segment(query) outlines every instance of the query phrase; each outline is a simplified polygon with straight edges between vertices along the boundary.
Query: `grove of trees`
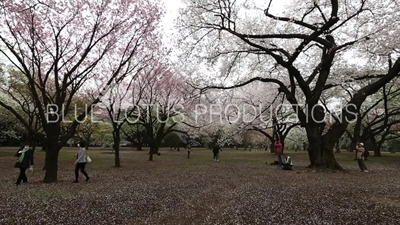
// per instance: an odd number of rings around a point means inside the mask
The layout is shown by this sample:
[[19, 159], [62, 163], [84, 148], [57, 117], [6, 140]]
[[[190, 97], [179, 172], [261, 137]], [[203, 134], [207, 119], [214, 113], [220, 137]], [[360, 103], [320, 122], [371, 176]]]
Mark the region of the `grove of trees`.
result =
[[[186, 0], [187, 7], [183, 10], [178, 24], [181, 36], [179, 46], [185, 50], [182, 59], [183, 63], [194, 62], [221, 68], [214, 75], [224, 78], [230, 77], [234, 84], [217, 82], [197, 83], [205, 89], [231, 89], [245, 86], [254, 82], [274, 83], [279, 92], [283, 94], [297, 116], [301, 125], [305, 129], [309, 143], [310, 167], [321, 167], [335, 169], [342, 169], [336, 161], [332, 149], [337, 141], [345, 132], [349, 124], [357, 117], [357, 113], [368, 97], [376, 93], [394, 79], [400, 73], [400, 59], [397, 52], [396, 32], [392, 32], [394, 24], [398, 23], [398, 3], [394, 1], [385, 1], [379, 5], [367, 0], [344, 2], [335, 0], [327, 1], [291, 1], [280, 14], [274, 13], [273, 8], [278, 1], [259, 2], [253, 1], [208, 0], [199, 2]], [[356, 83], [358, 87], [341, 107], [340, 118], [331, 124], [324, 122], [325, 111], [321, 104], [321, 98], [333, 89], [349, 91], [348, 87]], [[352, 64], [347, 55], [354, 55], [359, 61]], [[191, 73], [199, 69], [192, 66]], [[368, 79], [368, 82], [356, 82]]]
[[357, 142], [364, 142], [378, 156], [398, 140], [400, 132], [400, 106], [398, 102], [400, 65], [399, 33], [400, 3], [396, 0], [385, 0], [378, 4], [371, 0], [348, 1], [328, 0], [259, 1], [251, 0], [182, 0], [182, 8], [174, 24], [176, 32], [171, 39], [166, 40], [160, 25], [165, 9], [154, 1], [125, 1], [121, 0], [105, 1], [39, 1], [0, 2], [0, 52], [2, 56], [0, 64], [0, 123], [2, 143], [15, 144], [28, 140], [46, 151], [44, 182], [56, 182], [57, 178], [59, 152], [64, 146], [76, 144], [78, 140], [85, 140], [89, 145], [112, 146], [115, 156], [115, 167], [121, 167], [120, 146], [127, 142], [141, 151], [145, 145], [149, 147], [149, 161], [158, 153], [160, 147], [181, 147], [188, 144], [209, 147], [213, 145], [244, 147], [272, 145], [276, 140], [282, 141], [286, 149], [302, 149], [302, 142], [308, 142], [310, 168], [343, 169], [335, 158], [333, 148], [338, 144], [352, 151]]

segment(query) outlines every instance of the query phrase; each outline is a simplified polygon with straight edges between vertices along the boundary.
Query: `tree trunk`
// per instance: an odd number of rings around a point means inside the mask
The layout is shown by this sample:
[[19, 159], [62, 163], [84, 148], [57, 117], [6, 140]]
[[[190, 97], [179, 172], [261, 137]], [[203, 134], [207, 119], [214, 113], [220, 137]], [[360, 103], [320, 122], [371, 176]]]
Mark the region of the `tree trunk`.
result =
[[374, 157], [381, 157], [382, 156], [381, 153], [380, 149], [374, 149]]
[[334, 156], [334, 152], [333, 149], [338, 140], [338, 135], [334, 135], [334, 133], [329, 133], [331, 134], [324, 135], [322, 138], [322, 158], [324, 163], [327, 168], [337, 170], [343, 170], [343, 169], [337, 162]]
[[138, 142], [137, 147], [137, 151], [143, 151], [142, 146], [143, 148], [143, 143], [142, 142]]
[[275, 153], [275, 142], [274, 142], [270, 145], [271, 153]]
[[337, 143], [337, 138], [333, 134], [322, 136], [320, 131], [321, 127], [317, 124], [307, 124], [306, 128], [309, 144], [309, 153], [310, 163], [309, 168], [323, 168], [335, 170], [342, 170], [342, 168], [337, 162], [334, 156], [333, 148], [334, 148], [336, 141]]
[[340, 153], [340, 144], [338, 141], [335, 145], [335, 153]]
[[149, 161], [153, 161], [153, 155], [156, 154], [157, 154], [157, 147], [156, 140], [151, 140], [151, 143], [149, 147], [150, 147], [149, 154]]
[[58, 178], [58, 157], [60, 149], [56, 145], [52, 144], [48, 145], [44, 145], [46, 146], [45, 165], [43, 169], [44, 170], [46, 171], [45, 176], [43, 182], [45, 183], [49, 183], [56, 182]]
[[321, 150], [322, 145], [321, 138], [322, 140], [317, 124], [313, 124], [309, 123], [305, 128], [307, 133], [307, 136], [309, 144], [309, 154], [310, 164], [308, 167], [312, 168], [316, 168], [317, 167], [322, 166], [322, 148]]
[[121, 167], [120, 160], [120, 152], [119, 143], [118, 145], [114, 145], [115, 162], [114, 168], [115, 167]]
[[115, 156], [115, 167], [121, 167], [120, 160], [120, 133], [118, 129], [115, 129], [113, 133], [114, 143], [113, 147]]
[[154, 144], [152, 144], [150, 145], [149, 156], [149, 161], [153, 161], [153, 154], [156, 154], [156, 150]]
[[375, 138], [372, 136], [370, 139], [374, 147], [374, 157], [381, 157], [381, 153], [380, 151], [381, 147], [381, 143], [383, 142], [379, 141], [377, 142]]
[[86, 144], [86, 150], [88, 150], [89, 149], [90, 141], [91, 143], [90, 139], [91, 138], [85, 140]]

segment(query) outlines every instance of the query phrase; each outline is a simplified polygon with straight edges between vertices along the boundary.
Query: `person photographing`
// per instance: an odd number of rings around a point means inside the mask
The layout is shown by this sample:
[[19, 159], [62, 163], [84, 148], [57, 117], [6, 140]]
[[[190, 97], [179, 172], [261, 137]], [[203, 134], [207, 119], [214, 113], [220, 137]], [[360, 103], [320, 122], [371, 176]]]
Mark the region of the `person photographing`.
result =
[[364, 144], [362, 143], [357, 143], [356, 145], [357, 157], [358, 165], [360, 169], [360, 172], [368, 172], [367, 168], [365, 164], [364, 158], [365, 152]]

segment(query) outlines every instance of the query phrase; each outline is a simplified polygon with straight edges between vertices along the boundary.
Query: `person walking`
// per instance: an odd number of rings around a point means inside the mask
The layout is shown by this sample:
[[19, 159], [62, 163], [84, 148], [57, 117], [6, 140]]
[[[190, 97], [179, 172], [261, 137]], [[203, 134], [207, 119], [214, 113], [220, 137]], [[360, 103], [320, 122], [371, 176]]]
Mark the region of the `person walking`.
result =
[[213, 151], [214, 161], [219, 161], [219, 153], [221, 149], [220, 148], [216, 143], [213, 148]]
[[74, 164], [75, 164], [75, 181], [72, 183], [78, 183], [79, 181], [79, 171], [86, 177], [86, 181], [89, 181], [90, 178], [85, 170], [85, 167], [87, 163], [86, 147], [86, 143], [82, 141], [79, 144], [79, 148], [80, 146], [77, 156], [77, 158]]
[[28, 167], [30, 172], [33, 172], [34, 159], [33, 156], [33, 151], [30, 146], [30, 142], [26, 142], [24, 145], [23, 149], [17, 152], [16, 156], [18, 157], [17, 161], [14, 167], [20, 169], [20, 171], [19, 175], [15, 184], [17, 186], [21, 184], [21, 181], [26, 184], [28, 181], [26, 174], [26, 169], [27, 171]]
[[278, 157], [279, 167], [282, 167], [282, 156], [283, 152], [282, 149], [282, 145], [279, 140], [277, 142], [276, 140], [274, 147], [275, 147], [275, 151]]
[[191, 145], [189, 143], [187, 146], [187, 158], [190, 158], [191, 149]]
[[360, 169], [360, 172], [368, 172], [366, 165], [365, 166], [364, 156], [366, 149], [365, 151], [364, 144], [362, 143], [357, 143], [356, 147], [357, 157], [358, 165]]

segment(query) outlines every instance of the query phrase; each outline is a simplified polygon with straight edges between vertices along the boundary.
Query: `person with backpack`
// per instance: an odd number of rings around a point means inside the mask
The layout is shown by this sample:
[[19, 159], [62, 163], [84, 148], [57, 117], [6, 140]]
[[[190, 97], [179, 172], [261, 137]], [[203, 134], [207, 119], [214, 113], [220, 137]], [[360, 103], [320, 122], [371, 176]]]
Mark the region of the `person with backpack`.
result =
[[366, 151], [363, 143], [357, 143], [356, 150], [357, 154], [357, 158], [359, 169], [360, 167], [360, 172], [368, 172], [367, 168], [364, 161], [365, 158], [364, 155]]
[[33, 172], [34, 159], [33, 156], [33, 151], [30, 146], [30, 142], [26, 142], [24, 145], [23, 149], [17, 152], [16, 156], [18, 157], [17, 161], [14, 167], [20, 169], [20, 172], [16, 182], [15, 185], [18, 186], [22, 183], [20, 182], [27, 183], [28, 181], [26, 174], [26, 169], [27, 171], [28, 167], [30, 172]]

